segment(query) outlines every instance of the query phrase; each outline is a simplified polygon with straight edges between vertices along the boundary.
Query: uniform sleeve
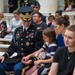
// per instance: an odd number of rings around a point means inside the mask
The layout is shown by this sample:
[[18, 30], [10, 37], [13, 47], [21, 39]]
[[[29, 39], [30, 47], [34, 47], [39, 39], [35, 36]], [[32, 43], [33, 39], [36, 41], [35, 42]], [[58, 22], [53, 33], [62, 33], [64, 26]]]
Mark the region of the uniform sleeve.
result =
[[34, 49], [35, 51], [39, 49], [43, 46], [43, 42], [42, 31], [38, 31], [36, 34], [35, 39], [35, 48]]
[[58, 47], [56, 46], [54, 46], [50, 49], [51, 53], [50, 51], [51, 56], [54, 56], [56, 51]]
[[46, 45], [45, 44], [41, 47], [45, 50], [46, 49]]
[[11, 56], [13, 53], [17, 51], [17, 46], [15, 44], [15, 32], [17, 31], [15, 31], [10, 45], [8, 49], [3, 56], [6, 58]]
[[53, 62], [59, 62], [60, 52], [60, 48], [58, 48], [55, 53], [54, 57]]

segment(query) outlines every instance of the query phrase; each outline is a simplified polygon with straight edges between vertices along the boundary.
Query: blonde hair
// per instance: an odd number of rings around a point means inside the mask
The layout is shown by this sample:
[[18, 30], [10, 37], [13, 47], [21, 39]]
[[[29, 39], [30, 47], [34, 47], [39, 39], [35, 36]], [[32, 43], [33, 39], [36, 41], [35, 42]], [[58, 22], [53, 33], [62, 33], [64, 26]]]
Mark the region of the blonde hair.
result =
[[20, 13], [19, 14], [18, 10], [15, 10], [14, 9], [13, 14], [15, 14], [19, 15]]

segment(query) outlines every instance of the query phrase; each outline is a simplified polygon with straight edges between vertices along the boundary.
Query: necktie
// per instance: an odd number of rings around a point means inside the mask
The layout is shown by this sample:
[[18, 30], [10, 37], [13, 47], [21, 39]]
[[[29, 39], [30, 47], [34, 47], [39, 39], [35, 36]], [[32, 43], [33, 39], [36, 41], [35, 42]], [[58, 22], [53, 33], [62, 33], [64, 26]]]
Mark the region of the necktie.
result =
[[26, 29], [24, 27], [24, 32], [26, 32]]

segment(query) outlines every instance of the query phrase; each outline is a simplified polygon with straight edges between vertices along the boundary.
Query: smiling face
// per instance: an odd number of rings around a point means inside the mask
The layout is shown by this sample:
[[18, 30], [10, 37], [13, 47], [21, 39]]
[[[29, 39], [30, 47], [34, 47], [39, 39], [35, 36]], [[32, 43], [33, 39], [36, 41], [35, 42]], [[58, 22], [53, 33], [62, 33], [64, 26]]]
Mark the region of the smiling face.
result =
[[41, 18], [36, 12], [33, 16], [33, 21], [36, 23], [42, 20], [41, 19]]
[[66, 29], [64, 36], [64, 40], [65, 46], [70, 47], [75, 47], [75, 33], [73, 31], [67, 30]]

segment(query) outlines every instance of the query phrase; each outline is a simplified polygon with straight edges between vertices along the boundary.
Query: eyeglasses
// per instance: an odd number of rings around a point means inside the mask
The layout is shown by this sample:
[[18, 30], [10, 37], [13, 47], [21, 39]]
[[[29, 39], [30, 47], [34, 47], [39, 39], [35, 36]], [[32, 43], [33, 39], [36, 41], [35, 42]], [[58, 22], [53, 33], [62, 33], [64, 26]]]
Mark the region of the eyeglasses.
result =
[[33, 8], [40, 8], [35, 6], [34, 6]]

